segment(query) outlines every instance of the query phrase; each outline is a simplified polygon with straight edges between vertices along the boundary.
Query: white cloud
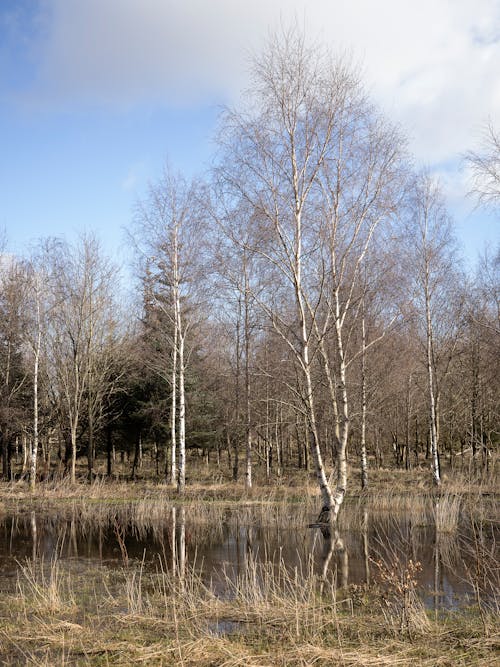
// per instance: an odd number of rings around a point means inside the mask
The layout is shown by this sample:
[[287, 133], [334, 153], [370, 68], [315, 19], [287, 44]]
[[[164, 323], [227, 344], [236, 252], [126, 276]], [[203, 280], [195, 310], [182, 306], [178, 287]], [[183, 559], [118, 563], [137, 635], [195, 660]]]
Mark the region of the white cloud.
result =
[[478, 128], [486, 118], [500, 118], [500, 0], [406, 0], [210, 0], [44, 0], [43, 28], [37, 45], [38, 69], [36, 95], [53, 104], [90, 103], [113, 107], [143, 104], [186, 105], [231, 99], [245, 85], [248, 54], [258, 49], [269, 30], [294, 19], [305, 25], [308, 35], [328, 43], [334, 50], [349, 50], [363, 65], [369, 88], [391, 117], [404, 125], [412, 138], [412, 147], [418, 158], [432, 162], [446, 161], [471, 146]]
[[254, 36], [261, 34], [266, 23], [263, 0], [250, 4], [224, 0], [192, 0], [183, 3], [173, 0], [88, 0], [77, 2], [65, 0], [47, 0], [45, 39], [39, 45], [40, 70], [39, 81], [40, 89], [51, 97], [85, 99], [113, 105], [130, 104], [150, 100], [177, 104], [197, 102], [207, 97], [218, 99], [236, 86], [244, 71], [245, 49], [252, 46]]

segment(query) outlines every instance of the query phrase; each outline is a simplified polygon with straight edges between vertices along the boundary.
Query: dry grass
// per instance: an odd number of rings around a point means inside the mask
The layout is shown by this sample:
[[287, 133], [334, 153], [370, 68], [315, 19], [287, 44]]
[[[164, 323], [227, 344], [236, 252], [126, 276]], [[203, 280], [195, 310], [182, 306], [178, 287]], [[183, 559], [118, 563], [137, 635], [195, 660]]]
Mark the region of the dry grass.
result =
[[447, 533], [451, 534], [455, 533], [458, 529], [462, 503], [462, 496], [449, 493], [445, 493], [433, 502], [433, 513], [436, 530], [441, 533]]
[[[498, 560], [480, 532], [497, 519], [495, 476], [471, 482], [459, 475], [445, 480], [439, 494], [431, 487], [429, 470], [401, 471], [373, 471], [367, 493], [350, 489], [341, 518], [341, 530], [366, 530], [368, 515], [387, 527], [388, 543], [394, 535], [394, 520], [401, 513], [415, 526], [436, 526], [443, 561], [453, 563], [458, 558], [453, 540], [462, 521], [472, 522], [475, 531], [468, 558], [470, 583], [476, 595], [476, 608], [439, 617], [430, 615], [422, 608], [416, 589], [418, 563], [405, 560], [394, 548], [378, 558], [378, 586], [338, 588], [335, 572], [321, 577], [307, 558], [294, 569], [288, 569], [280, 558], [260, 560], [249, 552], [238, 575], [228, 571], [219, 573], [224, 595], [219, 595], [216, 582], [206, 582], [195, 565], [177, 564], [174, 577], [171, 562], [167, 568], [164, 554], [155, 571], [129, 558], [123, 542], [123, 568], [72, 567], [71, 561], [25, 561], [19, 568], [16, 586], [0, 598], [0, 663], [7, 665], [223, 665], [227, 666], [300, 665], [355, 665], [490, 666], [498, 656], [498, 606], [483, 604], [485, 599], [499, 600], [494, 582], [498, 582]], [[289, 475], [273, 486], [261, 481], [251, 492], [201, 464], [191, 469], [191, 480], [182, 503], [172, 487], [147, 479], [136, 483], [100, 480], [72, 485], [62, 479], [39, 484], [33, 495], [25, 482], [0, 484], [0, 512], [24, 514], [35, 509], [38, 516], [61, 518], [78, 523], [79, 534], [91, 536], [111, 526], [141, 539], [152, 538], [161, 543], [167, 526], [171, 528], [182, 510], [186, 514], [193, 545], [209, 540], [220, 542], [224, 526], [305, 529], [320, 509], [315, 481], [304, 473]]]
[[75, 598], [70, 577], [63, 573], [60, 563], [57, 559], [53, 559], [49, 564], [42, 559], [38, 561], [28, 560], [24, 563], [19, 564], [17, 576], [17, 594], [20, 600], [25, 602], [29, 600], [29, 609], [25, 607], [25, 613], [50, 614], [62, 613], [76, 608]]
[[474, 612], [454, 613], [438, 620], [425, 614], [415, 595], [415, 563], [398, 561], [380, 564], [386, 585], [380, 589], [338, 589], [332, 576], [325, 578], [315, 573], [311, 561], [290, 571], [282, 561], [261, 563], [250, 554], [237, 578], [226, 574], [226, 594], [220, 598], [194, 567], [187, 567], [174, 577], [160, 561], [156, 572], [146, 571], [141, 563], [115, 571], [98, 568], [73, 573], [70, 565], [54, 561], [49, 564], [27, 562], [19, 571], [17, 590], [0, 599], [0, 663], [7, 665], [227, 665], [360, 665], [485, 666], [493, 664], [499, 644], [491, 621], [489, 635], [485, 636], [480, 616]]
[[[106, 501], [116, 503], [140, 500], [178, 500], [175, 488], [166, 484], [156, 476], [149, 463], [141, 471], [141, 479], [136, 482], [128, 481], [125, 467], [120, 478], [107, 479], [104, 474], [98, 475], [92, 483], [87, 483], [84, 462], [79, 462], [81, 475], [77, 484], [71, 484], [67, 478], [60, 473], [50, 480], [38, 483], [35, 492], [31, 494], [28, 481], [0, 482], [0, 512], [3, 504], [7, 510], [15, 504], [31, 502], [51, 504], [74, 501]], [[318, 499], [317, 484], [313, 474], [294, 469], [287, 470], [283, 476], [269, 480], [262, 476], [262, 469], [256, 466], [254, 472], [254, 488], [246, 491], [242, 482], [236, 483], [232, 481], [227, 467], [217, 468], [214, 463], [208, 466], [197, 457], [193, 455], [188, 462], [188, 481], [185, 494], [185, 501], [264, 503], [274, 505], [283, 502], [301, 502]], [[360, 492], [357, 467], [351, 465], [349, 473], [350, 482], [346, 502], [369, 502], [373, 510], [388, 511], [412, 511], [416, 514], [432, 512], [428, 501], [436, 496], [436, 491], [433, 487], [430, 471], [427, 466], [406, 470], [395, 468], [373, 469], [369, 471], [369, 490]], [[459, 496], [472, 502], [486, 494], [498, 494], [498, 466], [495, 458], [486, 473], [482, 468], [475, 472], [458, 470], [448, 471], [443, 474], [443, 483], [438, 495]], [[97, 464], [96, 469], [100, 469], [102, 462]]]

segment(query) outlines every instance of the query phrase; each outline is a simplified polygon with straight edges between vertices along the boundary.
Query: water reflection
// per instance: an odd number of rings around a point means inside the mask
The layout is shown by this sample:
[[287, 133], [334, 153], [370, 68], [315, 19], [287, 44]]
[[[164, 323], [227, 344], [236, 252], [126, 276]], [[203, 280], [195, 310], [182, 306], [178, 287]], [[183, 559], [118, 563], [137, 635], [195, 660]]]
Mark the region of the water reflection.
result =
[[35, 564], [37, 560], [37, 532], [36, 513], [32, 510], [30, 517], [31, 530], [32, 540], [32, 560]]
[[[181, 582], [184, 580], [186, 571], [186, 519], [185, 508], [183, 505], [178, 511], [178, 507], [172, 507], [171, 514], [171, 536], [170, 540], [171, 548], [171, 571], [173, 575], [178, 577]], [[163, 552], [165, 555], [165, 550], [163, 547]]]
[[369, 517], [367, 508], [363, 512], [363, 517], [361, 526], [362, 530], [363, 556], [365, 575], [364, 577], [365, 583], [368, 587], [370, 584], [370, 557], [369, 550], [368, 527], [368, 519]]
[[[328, 535], [323, 537], [322, 553], [321, 558], [320, 589], [322, 595], [325, 586], [328, 582], [333, 580], [338, 587], [343, 588], [347, 588], [349, 581], [349, 564], [348, 551], [345, 543], [341, 536], [339, 530], [328, 531]], [[337, 559], [335, 566], [332, 570], [333, 555], [336, 555]]]
[[[75, 506], [63, 514], [30, 514], [5, 516], [0, 520], [0, 590], [6, 590], [14, 581], [19, 562], [30, 559], [35, 563], [59, 558], [83, 566], [91, 563], [113, 568], [128, 566], [131, 562], [144, 561], [144, 567], [157, 568], [159, 564], [182, 582], [188, 567], [198, 567], [219, 596], [227, 594], [229, 581], [236, 581], [254, 563], [271, 563], [299, 573], [313, 569], [322, 587], [329, 585], [346, 588], [351, 585], [369, 585], [377, 580], [377, 568], [373, 568], [373, 562], [389, 563], [411, 559], [422, 564], [419, 580], [426, 606], [436, 610], [452, 607], [476, 592], [470, 574], [477, 569], [478, 537], [474, 546], [472, 528], [466, 526], [454, 535], [443, 534], [432, 525], [418, 526], [403, 517], [388, 520], [369, 513], [364, 509], [355, 528], [353, 521], [349, 530], [335, 531], [329, 539], [323, 539], [319, 531], [301, 527], [290, 527], [283, 522], [261, 524], [258, 512], [253, 516], [250, 509], [226, 508], [214, 517], [190, 510], [188, 519], [185, 506], [169, 506], [156, 514], [134, 507], [111, 510], [97, 509], [91, 514]], [[495, 535], [492, 527], [489, 534], [484, 529], [481, 535], [482, 553], [494, 549]]]

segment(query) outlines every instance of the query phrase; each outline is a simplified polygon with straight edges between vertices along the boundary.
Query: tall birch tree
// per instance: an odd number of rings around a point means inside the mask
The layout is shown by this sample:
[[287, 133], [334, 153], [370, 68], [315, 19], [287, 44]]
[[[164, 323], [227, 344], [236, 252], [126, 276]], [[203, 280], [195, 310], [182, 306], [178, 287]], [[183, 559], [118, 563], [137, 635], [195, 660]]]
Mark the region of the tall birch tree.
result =
[[413, 324], [421, 335], [423, 342], [427, 388], [429, 437], [433, 481], [438, 487], [441, 483], [441, 475], [439, 454], [440, 426], [439, 410], [441, 393], [441, 383], [448, 371], [455, 351], [460, 323], [461, 296], [457, 286], [463, 284], [450, 221], [438, 184], [425, 170], [416, 176], [409, 195], [407, 220], [403, 228], [404, 238], [400, 256], [404, 264], [401, 270], [409, 281], [410, 310], [409, 315]]
[[172, 480], [180, 494], [184, 493], [186, 477], [186, 373], [190, 356], [189, 338], [193, 332], [198, 312], [196, 307], [200, 292], [200, 278], [204, 256], [202, 227], [202, 221], [198, 208], [198, 197], [195, 185], [187, 183], [180, 175], [176, 175], [167, 167], [159, 181], [150, 187], [148, 197], [139, 203], [137, 209], [134, 241], [140, 257], [147, 264], [151, 282], [151, 297], [165, 317], [165, 336], [169, 343], [171, 351], [171, 366], [158, 371], [171, 383], [171, 406], [170, 411], [172, 471]]
[[[346, 376], [347, 366], [344, 331], [347, 316], [350, 311], [363, 260], [379, 222], [393, 211], [395, 182], [401, 157], [399, 139], [368, 103], [356, 75], [348, 64], [318, 49], [309, 48], [301, 35], [293, 29], [272, 40], [263, 55], [254, 62], [252, 87], [244, 111], [227, 111], [221, 136], [222, 156], [217, 174], [220, 197], [226, 202], [244, 201], [251, 211], [248, 222], [254, 236], [244, 243], [270, 287], [254, 296], [294, 359], [300, 375], [300, 399], [307, 419], [311, 452], [322, 501], [321, 523], [335, 522], [344, 498], [347, 486], [346, 450], [349, 430], [349, 401]], [[315, 369], [319, 363], [329, 379], [332, 409], [335, 415], [336, 484], [334, 491], [330, 486], [323, 459], [324, 446], [318, 426], [318, 390]], [[325, 340], [331, 333], [335, 344], [327, 347]]]
[[[47, 289], [47, 275], [44, 265], [34, 257], [25, 263], [25, 283], [26, 305], [29, 316], [29, 320], [26, 327], [24, 337], [30, 352], [30, 359], [32, 374], [32, 389], [33, 393], [32, 406], [33, 411], [32, 432], [30, 454], [30, 490], [34, 490], [36, 482], [40, 429], [40, 380], [42, 363], [45, 356], [47, 318], [49, 307], [49, 297]], [[44, 385], [46, 390], [46, 381]]]

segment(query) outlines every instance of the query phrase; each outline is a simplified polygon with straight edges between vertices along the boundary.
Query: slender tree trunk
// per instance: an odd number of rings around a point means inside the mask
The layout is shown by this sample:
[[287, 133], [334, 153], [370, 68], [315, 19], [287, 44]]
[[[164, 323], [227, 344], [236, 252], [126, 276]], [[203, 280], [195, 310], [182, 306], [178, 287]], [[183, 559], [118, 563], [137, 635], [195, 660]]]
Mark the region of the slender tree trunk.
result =
[[73, 419], [71, 425], [70, 431], [71, 453], [71, 457], [70, 480], [73, 485], [76, 483], [76, 465], [77, 443], [77, 423], [75, 419]]
[[112, 470], [114, 458], [114, 450], [112, 436], [112, 429], [110, 425], [108, 425], [106, 430], [107, 442], [107, 476], [110, 477], [112, 476]]
[[88, 297], [88, 330], [85, 344], [86, 350], [87, 365], [85, 379], [87, 387], [87, 401], [88, 435], [87, 458], [87, 470], [89, 482], [92, 482], [94, 461], [94, 411], [95, 407], [94, 394], [94, 378], [93, 357], [94, 353], [92, 348], [95, 335], [94, 308], [94, 286], [92, 276], [89, 276]]
[[337, 465], [336, 486], [335, 490], [332, 515], [331, 519], [334, 524], [337, 521], [339, 512], [344, 499], [347, 487], [347, 447], [349, 431], [349, 422], [348, 405], [346, 381], [346, 370], [342, 337], [342, 329], [340, 321], [339, 294], [336, 290], [336, 307], [337, 311], [335, 323], [338, 363], [338, 374], [340, 401], [340, 413], [339, 417], [340, 425], [340, 437], [337, 443]]
[[[171, 445], [171, 453], [170, 480], [171, 484], [175, 486], [177, 479], [177, 436], [176, 431], [177, 427], [176, 423], [177, 401], [177, 373], [178, 349], [177, 306], [176, 300], [174, 305], [175, 311], [174, 338], [173, 342], [172, 355], [171, 393], [172, 391], [170, 423]], [[168, 481], [168, 470], [166, 469], [165, 473]], [[168, 460], [166, 455], [166, 468], [168, 467]]]
[[418, 420], [418, 416], [416, 413], [415, 418], [415, 463], [418, 467], [419, 463], [419, 433]]
[[237, 431], [237, 435], [233, 439], [233, 459], [232, 478], [234, 482], [237, 482], [239, 471], [239, 450], [240, 444], [239, 440], [240, 422], [240, 385], [241, 363], [241, 338], [240, 331], [241, 309], [241, 297], [238, 300], [238, 309], [236, 325], [236, 362], [235, 393], [235, 419]]
[[280, 438], [279, 420], [279, 416], [278, 405], [276, 405], [275, 428], [276, 455], [277, 469], [277, 475], [280, 479], [282, 472], [282, 456]]
[[10, 437], [6, 428], [0, 435], [1, 436], [2, 452], [2, 469], [3, 479], [7, 481], [11, 480], [11, 454]]
[[245, 293], [244, 314], [245, 358], [245, 431], [246, 450], [245, 473], [245, 486], [247, 490], [252, 488], [252, 439], [251, 426], [250, 377], [250, 344], [249, 301], [250, 295], [248, 281], [248, 276], [247, 267], [245, 261]]
[[[39, 325], [34, 353], [33, 382], [33, 437], [31, 450], [30, 481], [30, 490], [34, 492], [37, 472], [38, 447], [39, 441], [38, 422], [39, 418], [38, 399], [38, 382], [39, 360], [41, 341], [41, 330]], [[39, 304], [37, 299], [38, 320], [40, 316], [39, 311]]]
[[[311, 453], [315, 468], [316, 477], [318, 481], [321, 497], [323, 509], [326, 508], [330, 510], [335, 507], [335, 500], [328, 483], [320, 449], [320, 444], [317, 426], [315, 407], [313, 395], [312, 380], [309, 359], [309, 353], [308, 346], [306, 343], [303, 352], [306, 386], [306, 401], [308, 408], [308, 415]], [[340, 504], [332, 517], [335, 521]]]
[[[32, 441], [28, 439], [25, 432], [23, 432], [22, 439], [22, 453], [23, 457], [22, 470], [22, 476], [24, 477], [28, 467], [28, 462], [31, 467], [31, 456]], [[31, 454], [28, 456], [28, 447]]]
[[[186, 475], [186, 448], [185, 437], [186, 433], [185, 428], [185, 370], [184, 347], [184, 334], [180, 333], [179, 336], [179, 420], [179, 460], [178, 481], [177, 490], [180, 495], [184, 494]], [[180, 312], [178, 315], [180, 321]]]
[[[269, 391], [268, 380], [266, 377], [266, 401], [265, 424], [265, 437], [264, 444], [266, 455], [266, 479], [268, 483], [271, 475], [272, 465], [272, 445], [270, 435], [270, 420], [269, 397]], [[267, 349], [266, 354], [267, 356]]]
[[477, 414], [478, 392], [478, 377], [479, 373], [478, 366], [477, 342], [475, 340], [472, 347], [472, 384], [471, 407], [471, 445], [473, 458], [475, 461], [477, 449]]
[[322, 512], [327, 511], [329, 520], [335, 520], [338, 510], [332, 515], [330, 511], [335, 504], [335, 500], [332, 494], [327, 478], [322, 458], [317, 425], [315, 403], [311, 370], [311, 364], [309, 344], [310, 332], [306, 320], [302, 281], [302, 223], [297, 184], [298, 178], [294, 154], [293, 159], [293, 166], [296, 212], [295, 216], [296, 228], [295, 248], [294, 259], [295, 263], [294, 270], [295, 291], [296, 303], [300, 325], [301, 347], [301, 364], [305, 382], [305, 403], [307, 407], [310, 435], [310, 446], [322, 502]]
[[441, 482], [438, 449], [438, 440], [437, 417], [433, 368], [433, 338], [428, 281], [428, 267], [426, 267], [425, 297], [426, 319], [427, 355], [427, 366], [429, 397], [430, 419], [430, 433], [431, 459], [433, 479], [436, 486], [439, 486]]
[[142, 470], [143, 462], [143, 448], [142, 433], [140, 433], [138, 441], [138, 468]]
[[304, 463], [306, 472], [310, 472], [310, 458], [309, 454], [310, 450], [309, 441], [309, 432], [307, 416], [304, 416], [304, 427], [303, 444], [302, 444], [304, 456]]
[[141, 431], [139, 431], [136, 439], [134, 451], [134, 456], [131, 475], [132, 480], [136, 481], [137, 475], [137, 469], [141, 467], [142, 451], [142, 435]]
[[[6, 481], [10, 481], [12, 476], [11, 460], [12, 448], [10, 430], [7, 425], [6, 428], [1, 432], [2, 448], [2, 455], [3, 477]], [[11, 353], [11, 343], [9, 339], [7, 346], [6, 365], [4, 384], [7, 392], [6, 409], [8, 415], [10, 411], [10, 375]]]
[[410, 447], [410, 438], [411, 416], [411, 387], [412, 375], [410, 372], [408, 379], [407, 389], [406, 412], [406, 426], [405, 459], [405, 470], [411, 470]]
[[94, 456], [94, 426], [93, 409], [91, 391], [92, 383], [90, 379], [89, 383], [88, 402], [88, 434], [87, 457], [87, 465], [88, 477], [89, 481], [92, 481], [93, 474]]
[[366, 443], [366, 415], [367, 411], [366, 396], [366, 330], [365, 323], [364, 300], [363, 301], [362, 326], [362, 346], [361, 369], [361, 400], [362, 404], [361, 417], [361, 486], [363, 490], [368, 487], [368, 469]]

